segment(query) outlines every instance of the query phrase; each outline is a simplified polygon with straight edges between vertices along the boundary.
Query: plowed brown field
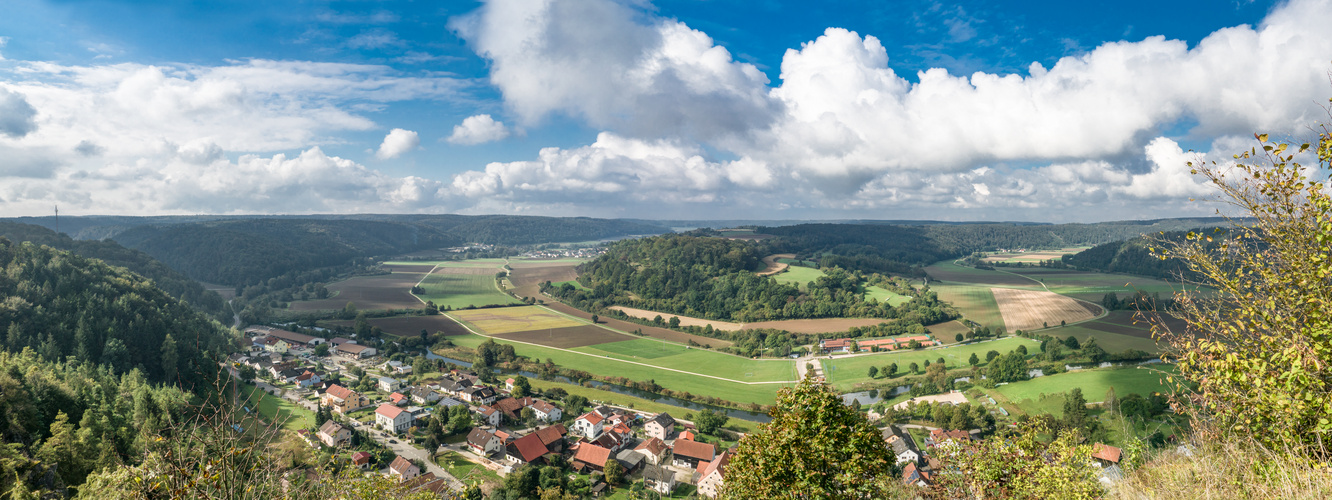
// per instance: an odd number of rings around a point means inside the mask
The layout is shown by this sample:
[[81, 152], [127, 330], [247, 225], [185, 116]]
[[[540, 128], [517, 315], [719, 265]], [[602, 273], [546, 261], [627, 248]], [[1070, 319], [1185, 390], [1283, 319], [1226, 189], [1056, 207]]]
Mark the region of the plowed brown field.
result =
[[509, 333], [493, 335], [497, 338], [524, 342], [559, 348], [571, 348], [588, 346], [612, 342], [617, 342], [636, 338], [607, 330], [598, 326], [584, 325], [579, 326]]
[[1006, 327], [1011, 331], [1018, 330], [1029, 330], [1041, 328], [1046, 325], [1057, 326], [1062, 321], [1069, 323], [1091, 319], [1095, 317], [1082, 303], [1073, 299], [1050, 292], [1001, 288], [993, 288], [992, 291]]

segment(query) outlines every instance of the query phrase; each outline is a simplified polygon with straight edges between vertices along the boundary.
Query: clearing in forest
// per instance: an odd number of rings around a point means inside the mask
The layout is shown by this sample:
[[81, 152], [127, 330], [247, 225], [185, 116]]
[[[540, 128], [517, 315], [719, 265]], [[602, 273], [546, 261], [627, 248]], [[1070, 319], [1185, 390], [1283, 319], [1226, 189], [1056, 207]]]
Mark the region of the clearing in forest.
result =
[[1030, 330], [1059, 325], [1063, 322], [1072, 323], [1092, 319], [1096, 316], [1079, 301], [1052, 292], [999, 288], [991, 288], [992, 292], [1005, 325], [1011, 330]]
[[765, 269], [757, 273], [758, 276], [770, 276], [781, 272], [787, 269], [790, 264], [780, 262], [780, 259], [795, 259], [795, 254], [774, 254], [763, 258], [762, 260], [765, 265]]

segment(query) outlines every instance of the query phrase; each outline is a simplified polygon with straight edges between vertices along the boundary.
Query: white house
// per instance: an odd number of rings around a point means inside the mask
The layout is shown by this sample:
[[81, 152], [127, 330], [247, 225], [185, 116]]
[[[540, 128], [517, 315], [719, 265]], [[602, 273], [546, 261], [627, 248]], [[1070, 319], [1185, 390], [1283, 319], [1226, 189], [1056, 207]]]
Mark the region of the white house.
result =
[[397, 456], [390, 465], [390, 475], [396, 476], [404, 481], [412, 479], [420, 475], [420, 469], [408, 460], [401, 456]]
[[710, 463], [704, 470], [698, 484], [698, 493], [709, 498], [715, 498], [724, 483], [725, 469], [729, 462], [731, 455], [727, 452], [723, 452], [718, 458]]
[[341, 425], [329, 419], [324, 425], [319, 428], [318, 435], [319, 439], [326, 445], [332, 447], [338, 447], [350, 442], [351, 432]]
[[590, 440], [595, 440], [602, 434], [603, 428], [601, 424], [604, 419], [601, 415], [594, 411], [585, 414], [577, 418], [573, 423], [573, 431], [580, 435], [584, 436]]
[[411, 413], [395, 405], [386, 403], [380, 405], [376, 410], [376, 424], [388, 432], [399, 433], [404, 432], [410, 428], [414, 420]]
[[562, 411], [560, 408], [542, 400], [536, 400], [529, 406], [533, 411], [538, 421], [553, 422], [558, 421], [562, 416]]
[[378, 386], [381, 391], [386, 392], [395, 392], [401, 388], [401, 382], [396, 379], [388, 377], [378, 377]]
[[480, 415], [484, 422], [492, 426], [497, 426], [500, 424], [502, 417], [502, 412], [493, 408], [486, 406], [474, 406], [472, 409], [473, 413]]
[[468, 446], [476, 453], [483, 456], [490, 456], [497, 452], [504, 450], [504, 440], [492, 433], [479, 428], [473, 428], [467, 438]]

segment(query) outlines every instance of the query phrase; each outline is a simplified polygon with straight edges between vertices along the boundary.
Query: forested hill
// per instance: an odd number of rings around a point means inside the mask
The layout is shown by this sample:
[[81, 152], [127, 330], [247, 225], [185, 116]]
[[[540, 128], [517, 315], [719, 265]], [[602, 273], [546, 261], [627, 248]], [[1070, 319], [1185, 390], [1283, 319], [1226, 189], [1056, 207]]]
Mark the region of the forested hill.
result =
[[865, 289], [871, 280], [884, 278], [836, 270], [804, 286], [784, 283], [770, 277], [761, 277], [752, 272], [762, 268], [762, 248], [752, 243], [724, 239], [683, 235], [669, 235], [616, 242], [602, 256], [581, 266], [579, 280], [591, 290], [580, 290], [570, 285], [549, 291], [575, 306], [594, 311], [613, 305], [622, 305], [687, 316], [747, 322], [781, 319], [836, 317], [857, 317], [898, 318], [915, 323], [930, 323], [952, 317], [932, 296], [918, 298], [898, 307], [866, 297]]
[[188, 388], [209, 388], [220, 367], [204, 355], [210, 351], [220, 355], [231, 342], [229, 330], [160, 290], [143, 277], [96, 260], [29, 242], [15, 243], [0, 236], [0, 377], [0, 437], [4, 442], [4, 456], [0, 463], [0, 489], [10, 498], [60, 498], [85, 481], [88, 474], [109, 467], [137, 463], [165, 427], [180, 423], [193, 397]]
[[207, 290], [199, 283], [141, 251], [127, 248], [113, 241], [75, 240], [64, 234], [58, 234], [51, 230], [40, 226], [4, 221], [0, 221], [0, 237], [5, 237], [16, 243], [27, 241], [69, 251], [84, 257], [99, 259], [110, 265], [122, 267], [152, 280], [157, 287], [174, 297], [185, 301], [211, 314], [218, 314], [224, 308], [224, 302], [217, 293]]
[[[1131, 239], [1102, 244], [1072, 255], [1065, 255], [1062, 260], [1067, 264], [1080, 269], [1106, 272], [1131, 274], [1175, 281], [1181, 277], [1194, 278], [1193, 274], [1188, 271], [1178, 259], [1170, 259], [1162, 260], [1151, 253], [1152, 242], [1146, 236]], [[1187, 233], [1181, 232], [1167, 232], [1162, 237], [1169, 239], [1180, 240]]]
[[116, 374], [138, 369], [149, 380], [159, 382], [181, 382], [188, 387], [198, 380], [201, 373], [217, 371], [202, 357], [206, 351], [225, 351], [229, 341], [229, 331], [200, 312], [171, 297], [137, 274], [68, 252], [27, 242], [15, 243], [0, 237], [0, 263], [5, 273], [0, 276], [0, 331], [4, 332], [3, 348], [14, 353], [29, 348], [50, 362], [66, 361], [104, 366]]
[[248, 285], [289, 273], [345, 264], [354, 259], [403, 253], [424, 249], [454, 246], [463, 243], [461, 239], [421, 225], [378, 221], [283, 219], [252, 219], [157, 226], [140, 226], [118, 234], [116, 240], [126, 246], [142, 250], [174, 268], [198, 280], [231, 285]]

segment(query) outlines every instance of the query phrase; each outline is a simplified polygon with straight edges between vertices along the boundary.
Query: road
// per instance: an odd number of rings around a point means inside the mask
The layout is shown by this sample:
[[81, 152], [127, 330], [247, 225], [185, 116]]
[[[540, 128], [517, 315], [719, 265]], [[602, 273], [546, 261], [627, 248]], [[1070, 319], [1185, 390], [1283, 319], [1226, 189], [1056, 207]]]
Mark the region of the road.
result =
[[[362, 424], [360, 428], [364, 428], [372, 439], [399, 455], [411, 459], [418, 460], [426, 465], [426, 472], [431, 472], [438, 478], [442, 478], [448, 482], [451, 489], [461, 492], [464, 488], [464, 484], [432, 461], [428, 452], [411, 444], [407, 441], [385, 435], [384, 433], [369, 426]], [[283, 398], [293, 402], [310, 411], [318, 411], [317, 405], [313, 402], [305, 400], [295, 391], [289, 391], [277, 388], [262, 380], [257, 379], [253, 381], [255, 386], [268, 393], [274, 393], [281, 394]], [[239, 378], [238, 370], [228, 363], [227, 368], [233, 377]], [[396, 444], [389, 441], [396, 440]]]

